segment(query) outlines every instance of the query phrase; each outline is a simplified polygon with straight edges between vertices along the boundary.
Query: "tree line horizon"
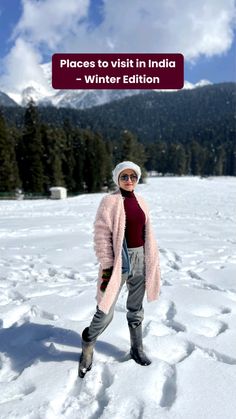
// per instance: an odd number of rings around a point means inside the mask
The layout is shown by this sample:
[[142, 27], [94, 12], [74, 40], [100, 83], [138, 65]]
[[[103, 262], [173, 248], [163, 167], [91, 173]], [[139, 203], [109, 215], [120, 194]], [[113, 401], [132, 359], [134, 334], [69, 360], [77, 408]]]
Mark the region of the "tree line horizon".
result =
[[31, 100], [25, 109], [23, 125], [19, 127], [7, 121], [4, 115], [0, 112], [0, 193], [13, 193], [18, 187], [26, 193], [47, 194], [52, 186], [65, 186], [70, 194], [75, 194], [85, 192], [98, 192], [106, 188], [110, 190], [113, 186], [111, 175], [112, 169], [119, 161], [130, 160], [141, 166], [145, 177], [147, 172], [154, 171], [163, 176], [168, 174], [180, 176], [184, 175], [203, 176], [236, 176], [236, 147], [234, 142], [225, 141], [217, 144], [190, 139], [190, 142], [170, 141], [159, 141], [142, 144], [136, 133], [126, 129], [120, 130], [119, 136], [114, 139], [104, 135], [90, 128], [82, 128], [74, 125], [65, 117], [60, 126], [54, 125], [50, 122], [41, 121], [38, 108]]

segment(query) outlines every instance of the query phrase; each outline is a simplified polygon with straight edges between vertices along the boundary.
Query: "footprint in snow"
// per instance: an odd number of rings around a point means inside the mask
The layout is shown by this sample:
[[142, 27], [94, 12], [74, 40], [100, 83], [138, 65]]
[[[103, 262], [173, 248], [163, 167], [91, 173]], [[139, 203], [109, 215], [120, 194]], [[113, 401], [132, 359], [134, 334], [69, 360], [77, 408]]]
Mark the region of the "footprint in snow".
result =
[[224, 333], [228, 328], [228, 327], [227, 323], [221, 321], [210, 319], [201, 319], [199, 318], [197, 323], [192, 324], [192, 327], [189, 328], [191, 332], [207, 337], [215, 337], [222, 333]]
[[206, 317], [206, 318], [214, 316], [223, 314], [227, 314], [231, 313], [231, 309], [227, 307], [221, 307], [217, 308], [217, 307], [204, 306], [200, 306], [195, 308], [190, 312], [196, 316], [202, 317]]
[[109, 398], [107, 395], [107, 390], [112, 384], [114, 380], [114, 376], [108, 365], [102, 365], [97, 362], [95, 362], [92, 369], [83, 379], [77, 378], [72, 389], [65, 395], [63, 403], [59, 412], [57, 407], [57, 413], [59, 413], [65, 418], [73, 418], [73, 412], [76, 412], [76, 419], [83, 419], [87, 417], [94, 418], [99, 418], [109, 403]]

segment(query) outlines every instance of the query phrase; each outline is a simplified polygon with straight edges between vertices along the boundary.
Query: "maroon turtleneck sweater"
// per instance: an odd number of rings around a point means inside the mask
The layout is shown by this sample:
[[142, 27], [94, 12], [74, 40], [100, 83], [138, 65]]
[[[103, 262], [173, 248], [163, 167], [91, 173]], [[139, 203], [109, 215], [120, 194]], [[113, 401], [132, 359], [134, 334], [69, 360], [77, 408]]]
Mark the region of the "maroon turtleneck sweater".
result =
[[140, 247], [144, 245], [145, 229], [145, 215], [143, 211], [140, 207], [137, 201], [133, 191], [132, 192], [123, 190], [124, 189], [120, 188], [121, 193], [124, 199], [124, 206], [126, 217], [126, 223], [125, 236], [127, 243], [128, 248]]

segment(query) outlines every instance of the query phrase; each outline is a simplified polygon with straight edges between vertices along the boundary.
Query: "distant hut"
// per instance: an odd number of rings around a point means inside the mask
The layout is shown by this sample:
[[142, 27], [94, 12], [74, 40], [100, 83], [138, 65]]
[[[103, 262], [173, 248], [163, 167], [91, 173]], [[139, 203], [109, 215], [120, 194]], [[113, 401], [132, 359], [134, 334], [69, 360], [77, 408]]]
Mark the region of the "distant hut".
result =
[[50, 198], [53, 199], [66, 199], [67, 197], [67, 189], [63, 187], [51, 187], [50, 190], [51, 195]]

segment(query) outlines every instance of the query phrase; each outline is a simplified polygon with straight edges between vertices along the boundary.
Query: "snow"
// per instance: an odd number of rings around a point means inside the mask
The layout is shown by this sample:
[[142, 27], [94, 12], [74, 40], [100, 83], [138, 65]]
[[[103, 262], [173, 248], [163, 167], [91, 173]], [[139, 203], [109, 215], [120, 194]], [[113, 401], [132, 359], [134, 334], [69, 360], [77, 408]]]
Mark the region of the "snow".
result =
[[83, 380], [77, 377], [78, 358], [81, 350], [81, 332], [91, 319], [95, 309], [96, 280], [98, 267], [93, 248], [93, 223], [97, 207], [104, 194], [82, 195], [64, 200], [0, 201], [0, 418], [49, 419], [59, 418], [80, 419], [150, 419], [235, 419], [236, 403], [236, 283], [235, 279], [236, 263], [235, 213], [236, 205], [236, 178], [213, 178], [181, 177], [177, 178], [149, 178], [146, 184], [137, 186], [137, 191], [148, 201], [155, 233], [159, 243], [162, 275], [162, 288], [159, 301], [150, 303], [144, 302], [145, 316], [143, 326], [145, 350], [153, 362], [149, 367], [141, 367], [129, 358], [129, 339], [125, 306], [127, 291], [124, 285], [117, 304], [113, 322], [97, 342], [93, 367]]

